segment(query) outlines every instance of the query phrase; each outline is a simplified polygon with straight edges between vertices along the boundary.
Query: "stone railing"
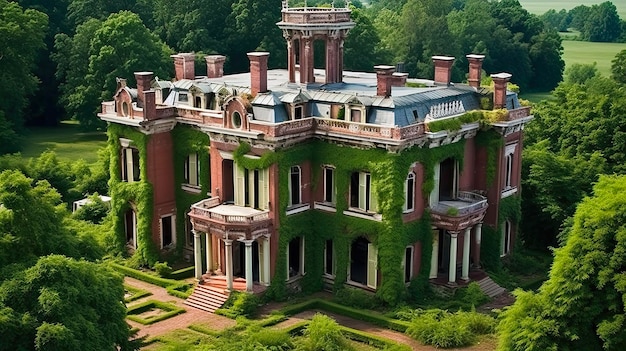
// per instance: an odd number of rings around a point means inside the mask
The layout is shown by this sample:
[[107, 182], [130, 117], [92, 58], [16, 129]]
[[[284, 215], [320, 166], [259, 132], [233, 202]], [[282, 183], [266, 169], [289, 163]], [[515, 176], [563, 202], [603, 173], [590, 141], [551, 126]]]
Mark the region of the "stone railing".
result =
[[487, 207], [487, 198], [477, 193], [465, 191], [459, 191], [456, 201], [464, 202], [462, 205], [458, 206], [441, 202], [436, 205], [432, 210], [437, 213], [452, 217], [459, 217], [478, 212]]
[[282, 21], [291, 24], [313, 24], [336, 23], [350, 22], [350, 15], [351, 11], [349, 9], [341, 8], [305, 8], [301, 7], [299, 8], [288, 8], [282, 10]]
[[364, 123], [350, 122], [340, 120], [319, 118], [317, 121], [317, 130], [325, 132], [336, 132], [367, 137], [374, 137], [386, 139], [392, 139], [392, 129], [394, 128], [384, 126]]
[[512, 121], [526, 117], [530, 116], [530, 112], [531, 108], [530, 106], [525, 106], [527, 107], [523, 107], [511, 110], [508, 111], [507, 121]]
[[115, 107], [115, 102], [113, 101], [106, 101], [101, 103], [102, 114], [116, 114]]
[[[253, 224], [269, 220], [269, 211], [265, 211], [258, 213], [248, 215], [234, 214], [228, 214], [216, 213], [212, 209], [222, 204], [219, 197], [208, 198], [193, 205], [192, 206], [191, 214], [205, 218], [203, 219], [226, 224]], [[235, 206], [233, 205], [225, 205], [228, 206]]]
[[271, 128], [273, 136], [277, 137], [306, 132], [308, 131], [313, 132], [315, 128], [315, 118], [305, 118], [303, 119], [295, 120], [287, 122], [282, 123], [273, 128]]

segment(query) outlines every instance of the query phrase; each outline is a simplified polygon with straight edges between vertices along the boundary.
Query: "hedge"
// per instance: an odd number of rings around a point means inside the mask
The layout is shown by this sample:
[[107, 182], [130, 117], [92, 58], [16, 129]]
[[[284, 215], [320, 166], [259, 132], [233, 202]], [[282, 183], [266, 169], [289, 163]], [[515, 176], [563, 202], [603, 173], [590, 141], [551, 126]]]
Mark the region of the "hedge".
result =
[[115, 263], [111, 262], [108, 264], [115, 270], [125, 275], [145, 282], [165, 288], [170, 295], [185, 299], [191, 295], [191, 284], [181, 282], [176, 280], [163, 278], [148, 274], [138, 270]]
[[[127, 313], [127, 318], [133, 321], [140, 323], [144, 325], [149, 325], [169, 318], [174, 316], [185, 312], [185, 309], [176, 306], [172, 304], [159, 301], [155, 300], [150, 300], [145, 302], [138, 304], [128, 308]], [[166, 312], [152, 318], [148, 319], [143, 318], [134, 314], [139, 314], [152, 308], [156, 307]]]

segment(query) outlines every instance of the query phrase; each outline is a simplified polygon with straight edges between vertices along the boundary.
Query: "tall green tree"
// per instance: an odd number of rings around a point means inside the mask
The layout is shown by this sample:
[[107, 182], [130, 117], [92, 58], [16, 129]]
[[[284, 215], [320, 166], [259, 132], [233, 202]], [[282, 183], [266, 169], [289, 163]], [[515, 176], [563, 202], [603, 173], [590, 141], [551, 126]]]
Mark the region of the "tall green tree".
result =
[[34, 74], [35, 64], [39, 50], [44, 49], [44, 38], [48, 22], [47, 17], [44, 13], [31, 9], [25, 10], [16, 3], [5, 0], [0, 0], [0, 97], [0, 126], [3, 130], [0, 134], [0, 154], [18, 151], [20, 147], [19, 135], [22, 131], [24, 117], [23, 112], [28, 102], [28, 97], [37, 90], [38, 80]]
[[126, 309], [123, 303], [124, 293], [121, 276], [101, 264], [75, 260], [58, 254], [40, 258], [34, 266], [17, 274], [0, 285], [0, 331], [2, 335], [0, 350], [68, 350], [134, 350], [137, 346], [128, 341], [131, 334], [129, 325], [125, 321]]
[[384, 51], [380, 46], [380, 39], [372, 21], [364, 11], [353, 7], [351, 18], [357, 24], [349, 33], [344, 45], [344, 66], [346, 70], [361, 71], [372, 71], [375, 65], [383, 63], [389, 63], [390, 57], [389, 53]]
[[622, 30], [619, 16], [616, 7], [612, 2], [607, 1], [597, 5], [592, 5], [590, 9], [589, 14], [580, 30], [581, 30], [581, 37], [585, 40], [596, 42], [612, 42], [617, 40], [622, 33]]
[[586, 199], [578, 206], [566, 246], [555, 250], [555, 256], [549, 279], [536, 293], [517, 291], [515, 304], [502, 313], [498, 329], [499, 341], [498, 350], [540, 351], [549, 350], [622, 350], [626, 348], [626, 275], [623, 270], [626, 265], [626, 176], [602, 176], [594, 188], [594, 196]]
[[626, 49], [618, 53], [612, 61], [611, 70], [611, 77], [617, 82], [621, 84], [626, 84]]
[[58, 75], [64, 79], [62, 100], [66, 103], [66, 110], [70, 118], [80, 121], [82, 127], [86, 129], [104, 128], [105, 124], [97, 118], [96, 114], [100, 109], [100, 102], [112, 99], [116, 86], [116, 77], [128, 78], [129, 85], [134, 86], [134, 72], [150, 70], [160, 77], [167, 79], [171, 74], [172, 66], [170, 56], [173, 52], [165, 44], [144, 25], [138, 15], [127, 11], [122, 11], [111, 15], [103, 22], [93, 19], [78, 27], [77, 32], [72, 38], [64, 35], [57, 36], [56, 47], [58, 52], [55, 56], [59, 69]]

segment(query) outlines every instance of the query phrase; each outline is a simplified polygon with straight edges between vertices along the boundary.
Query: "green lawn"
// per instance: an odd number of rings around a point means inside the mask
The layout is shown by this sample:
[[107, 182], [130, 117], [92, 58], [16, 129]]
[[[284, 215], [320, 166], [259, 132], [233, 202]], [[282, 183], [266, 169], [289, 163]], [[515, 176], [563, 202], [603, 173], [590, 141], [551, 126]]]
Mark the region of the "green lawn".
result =
[[31, 127], [25, 138], [24, 147], [22, 151], [22, 156], [26, 158], [37, 157], [44, 151], [49, 150], [55, 151], [60, 160], [67, 161], [74, 161], [79, 159], [83, 159], [89, 163], [93, 163], [97, 161], [97, 151], [106, 145], [107, 138], [105, 132], [91, 132], [89, 133], [81, 132], [77, 123], [69, 121], [64, 121], [57, 127]]
[[563, 45], [564, 51], [562, 56], [567, 66], [575, 63], [586, 64], [592, 64], [593, 62], [597, 62], [598, 71], [605, 76], [610, 76], [611, 61], [614, 59], [615, 55], [621, 51], [626, 49], [626, 43], [597, 43], [578, 41], [564, 40]]
[[[602, 3], [608, 0], [580, 0], [576, 1], [566, 0], [553, 0], [549, 1], [541, 0], [519, 0], [520, 4], [528, 11], [535, 14], [540, 15], [551, 9], [558, 11], [562, 9], [570, 10], [579, 5], [584, 5], [589, 6]], [[626, 19], [626, 1], [622, 0], [613, 0], [612, 2], [616, 7], [619, 15], [622, 19]]]

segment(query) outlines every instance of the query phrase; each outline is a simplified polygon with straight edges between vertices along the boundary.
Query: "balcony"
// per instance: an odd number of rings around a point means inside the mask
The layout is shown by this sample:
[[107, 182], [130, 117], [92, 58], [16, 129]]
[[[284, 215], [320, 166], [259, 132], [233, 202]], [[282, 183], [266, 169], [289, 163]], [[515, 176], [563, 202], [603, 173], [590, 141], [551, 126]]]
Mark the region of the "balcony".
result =
[[222, 203], [219, 197], [215, 197], [206, 199], [192, 205], [189, 215], [195, 230], [223, 235], [225, 237], [246, 240], [251, 240], [260, 235], [268, 235], [271, 222], [268, 210], [259, 210], [249, 207], [238, 206], [228, 203]]
[[456, 199], [440, 201], [437, 205], [431, 208], [431, 214], [432, 224], [436, 227], [452, 231], [460, 231], [481, 222], [486, 212], [488, 205], [486, 197], [474, 192], [460, 191]]

